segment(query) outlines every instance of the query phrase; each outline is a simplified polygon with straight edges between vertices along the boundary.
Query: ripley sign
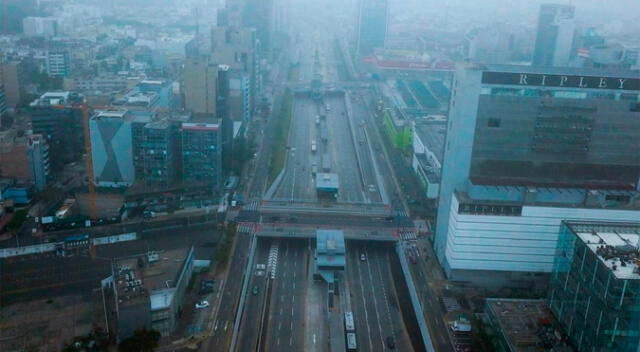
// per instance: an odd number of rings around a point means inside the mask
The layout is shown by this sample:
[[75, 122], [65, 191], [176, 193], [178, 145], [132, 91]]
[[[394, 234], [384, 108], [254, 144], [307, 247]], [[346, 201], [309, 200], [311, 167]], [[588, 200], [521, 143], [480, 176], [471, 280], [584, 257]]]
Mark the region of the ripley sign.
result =
[[625, 90], [640, 91], [640, 78], [629, 78], [589, 76], [567, 75], [527, 73], [484, 72], [482, 78], [482, 84], [499, 84], [529, 86], [543, 86], [556, 87], [579, 88]]

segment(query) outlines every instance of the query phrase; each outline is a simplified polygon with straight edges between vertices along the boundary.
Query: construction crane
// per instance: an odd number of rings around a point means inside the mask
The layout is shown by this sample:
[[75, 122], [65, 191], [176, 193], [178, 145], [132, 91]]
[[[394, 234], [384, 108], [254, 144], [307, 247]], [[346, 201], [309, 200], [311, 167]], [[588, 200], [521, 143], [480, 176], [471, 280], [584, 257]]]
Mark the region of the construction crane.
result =
[[94, 180], [94, 175], [92, 155], [90, 132], [89, 111], [88, 105], [85, 100], [80, 107], [82, 112], [84, 139], [84, 146], [86, 157], [86, 165], [88, 185], [89, 190], [88, 194], [89, 206], [89, 216], [92, 221], [97, 220], [96, 199]]

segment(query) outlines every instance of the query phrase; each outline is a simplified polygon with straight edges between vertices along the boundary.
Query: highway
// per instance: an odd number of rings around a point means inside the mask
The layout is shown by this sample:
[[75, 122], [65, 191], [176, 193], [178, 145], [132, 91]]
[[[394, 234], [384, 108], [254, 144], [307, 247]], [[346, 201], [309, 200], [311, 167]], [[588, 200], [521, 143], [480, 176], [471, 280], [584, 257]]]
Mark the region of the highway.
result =
[[[266, 266], [268, 260], [269, 248], [271, 241], [267, 240], [259, 240], [256, 249], [254, 256], [254, 265], [250, 273], [250, 279], [242, 317], [239, 332], [237, 347], [237, 351], [255, 351], [257, 347], [260, 333], [262, 313], [266, 297], [266, 290], [269, 277], [265, 269], [259, 269], [261, 264]], [[254, 287], [257, 287], [257, 293], [254, 294]]]
[[[350, 241], [347, 245], [347, 279], [351, 295], [351, 302], [356, 328], [357, 344], [362, 351], [391, 351], [386, 342], [388, 337], [392, 337], [395, 342], [395, 351], [412, 351], [413, 349], [403, 323], [390, 269], [388, 256], [394, 254], [391, 247], [367, 244], [362, 242]], [[366, 256], [364, 261], [359, 258], [362, 253]]]
[[304, 346], [306, 294], [308, 275], [307, 265], [310, 253], [308, 240], [288, 240], [279, 242], [279, 247], [275, 278], [272, 283], [268, 310], [269, 314], [266, 325], [262, 328], [266, 330], [265, 351], [302, 351]]
[[210, 331], [210, 336], [201, 346], [200, 351], [206, 352], [211, 351], [224, 351], [228, 350], [231, 341], [235, 318], [240, 296], [247, 257], [247, 249], [250, 243], [250, 235], [245, 232], [238, 232], [235, 246], [223, 287], [223, 291], [219, 306], [214, 308], [215, 319]]
[[439, 300], [440, 295], [438, 295], [432, 286], [435, 283], [434, 276], [440, 275], [438, 266], [431, 262], [435, 257], [431, 251], [431, 259], [428, 258], [426, 253], [418, 248], [415, 244], [409, 243], [403, 243], [403, 249], [407, 256], [413, 256], [416, 260], [416, 264], [410, 264], [410, 270], [423, 311], [423, 313], [429, 327], [429, 331], [436, 351], [439, 352], [453, 351], [453, 347], [447, 331], [448, 329], [443, 319], [444, 313]]
[[311, 147], [312, 140], [319, 134], [316, 130], [318, 128], [315, 124], [315, 118], [319, 113], [318, 106], [312, 99], [297, 94], [294, 98], [293, 114], [291, 124], [285, 168], [285, 173], [273, 198], [278, 200], [297, 201], [301, 202], [312, 201], [316, 201], [315, 185], [312, 174], [312, 164], [320, 165], [320, 151], [312, 152]]

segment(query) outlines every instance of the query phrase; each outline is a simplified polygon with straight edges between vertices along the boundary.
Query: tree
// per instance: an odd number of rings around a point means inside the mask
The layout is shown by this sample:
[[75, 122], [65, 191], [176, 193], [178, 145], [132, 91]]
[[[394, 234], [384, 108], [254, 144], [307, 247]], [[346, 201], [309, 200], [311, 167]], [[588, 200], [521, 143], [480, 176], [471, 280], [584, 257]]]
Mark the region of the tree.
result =
[[118, 350], [121, 352], [152, 352], [155, 348], [159, 346], [160, 333], [155, 330], [140, 329], [135, 331], [133, 336], [123, 339], [119, 345]]

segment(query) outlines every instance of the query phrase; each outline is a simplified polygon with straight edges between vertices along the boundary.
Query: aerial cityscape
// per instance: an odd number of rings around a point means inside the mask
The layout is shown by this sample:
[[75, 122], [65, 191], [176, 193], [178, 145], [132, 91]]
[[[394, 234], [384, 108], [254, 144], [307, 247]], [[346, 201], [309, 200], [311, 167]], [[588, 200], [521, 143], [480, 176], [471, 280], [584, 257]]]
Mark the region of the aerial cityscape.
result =
[[187, 352], [358, 352], [640, 352], [640, 3], [635, 0], [57, 0], [0, 0], [0, 352]]

